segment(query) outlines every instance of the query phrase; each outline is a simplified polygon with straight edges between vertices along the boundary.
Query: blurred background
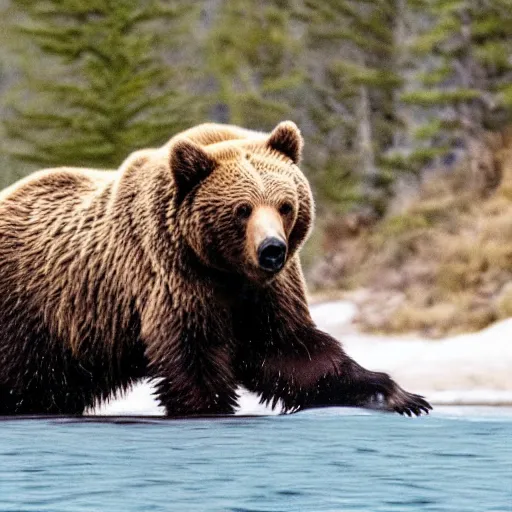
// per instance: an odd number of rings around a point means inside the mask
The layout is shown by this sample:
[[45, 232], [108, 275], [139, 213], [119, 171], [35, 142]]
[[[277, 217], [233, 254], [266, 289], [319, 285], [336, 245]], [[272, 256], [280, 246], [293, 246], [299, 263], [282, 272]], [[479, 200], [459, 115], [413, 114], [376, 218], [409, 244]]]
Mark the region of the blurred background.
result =
[[178, 131], [208, 120], [268, 131], [284, 118], [297, 122], [306, 140], [303, 168], [314, 188], [318, 214], [316, 229], [304, 252], [304, 265], [313, 300], [342, 297], [358, 307], [351, 325], [377, 334], [411, 333], [432, 338], [480, 330], [512, 315], [512, 57], [512, 1], [410, 0], [355, 1], [351, 0], [261, 0], [148, 1], [140, 0], [0, 0], [2, 27], [0, 38], [0, 189], [38, 168], [63, 165], [115, 168], [134, 149], [160, 145]]

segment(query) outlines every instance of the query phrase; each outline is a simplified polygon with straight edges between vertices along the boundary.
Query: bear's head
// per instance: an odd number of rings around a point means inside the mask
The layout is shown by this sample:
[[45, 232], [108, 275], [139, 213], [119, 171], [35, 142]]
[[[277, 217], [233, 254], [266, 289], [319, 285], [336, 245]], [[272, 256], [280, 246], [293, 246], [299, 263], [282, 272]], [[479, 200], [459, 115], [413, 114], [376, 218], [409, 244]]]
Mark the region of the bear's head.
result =
[[225, 141], [207, 146], [200, 146], [186, 138], [178, 139], [170, 147], [170, 164], [175, 183], [174, 205], [179, 232], [188, 245], [205, 265], [215, 269], [244, 276], [257, 283], [267, 283], [281, 271], [307, 238], [313, 222], [314, 208], [310, 187], [299, 167], [303, 141], [300, 131], [294, 123], [288, 121], [279, 124], [269, 136], [251, 139]]

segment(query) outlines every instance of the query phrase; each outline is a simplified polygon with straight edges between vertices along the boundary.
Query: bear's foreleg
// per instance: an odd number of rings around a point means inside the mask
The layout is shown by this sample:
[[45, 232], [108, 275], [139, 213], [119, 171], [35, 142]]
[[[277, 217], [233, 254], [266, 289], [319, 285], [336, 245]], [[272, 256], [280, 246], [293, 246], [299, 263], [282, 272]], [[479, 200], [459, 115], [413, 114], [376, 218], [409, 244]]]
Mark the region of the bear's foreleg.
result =
[[151, 374], [154, 379], [157, 399], [165, 408], [167, 416], [192, 416], [215, 415], [229, 415], [234, 413], [237, 402], [236, 388], [233, 381], [213, 374], [213, 368], [207, 363], [196, 361], [197, 365], [194, 369], [191, 365], [187, 370], [178, 371], [176, 367], [168, 368], [163, 365], [153, 366]]
[[260, 394], [262, 400], [275, 406], [280, 399], [286, 410], [298, 410], [307, 408], [333, 406], [352, 406], [377, 408], [409, 415], [427, 413], [432, 408], [423, 397], [405, 391], [385, 373], [369, 371], [362, 367], [347, 355], [339, 342], [329, 335], [317, 329], [310, 317], [300, 265], [297, 258], [269, 287], [249, 295], [236, 313], [235, 330], [238, 339], [236, 365], [238, 378], [248, 389]]
[[313, 327], [307, 327], [296, 333], [289, 333], [289, 348], [266, 356], [250, 366], [251, 372], [246, 371], [243, 383], [247, 388], [261, 395], [261, 401], [275, 406], [280, 399], [287, 411], [333, 406], [349, 406], [373, 408], [392, 411], [407, 415], [427, 413], [432, 408], [423, 397], [405, 391], [385, 373], [369, 371], [362, 367], [348, 356], [335, 339]]
[[225, 329], [226, 337], [221, 337], [218, 329], [208, 321], [205, 315], [186, 314], [186, 317], [179, 314], [173, 317], [170, 324], [161, 316], [162, 320], [151, 332], [146, 334], [146, 355], [149, 361], [148, 370], [150, 378], [154, 380], [157, 400], [165, 407], [168, 416], [213, 415], [225, 415], [234, 413], [237, 402], [236, 386], [231, 364], [231, 347], [227, 341], [229, 336]]

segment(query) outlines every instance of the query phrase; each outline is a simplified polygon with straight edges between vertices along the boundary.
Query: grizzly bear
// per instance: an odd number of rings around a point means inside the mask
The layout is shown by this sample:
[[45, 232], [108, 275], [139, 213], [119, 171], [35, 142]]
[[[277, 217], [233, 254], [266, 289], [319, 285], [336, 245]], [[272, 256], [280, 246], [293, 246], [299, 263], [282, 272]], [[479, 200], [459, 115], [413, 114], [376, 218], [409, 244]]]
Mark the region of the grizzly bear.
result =
[[36, 173], [0, 193], [0, 414], [82, 414], [85, 409], [143, 378], [154, 379], [157, 398], [170, 416], [233, 414], [239, 384], [259, 394], [263, 402], [275, 405], [279, 400], [287, 411], [326, 406], [367, 406], [418, 415], [432, 408], [422, 397], [402, 390], [387, 374], [367, 371], [346, 355], [339, 342], [316, 328], [310, 316], [298, 252], [312, 227], [314, 206], [310, 186], [298, 166], [303, 146], [302, 136], [293, 122], [281, 122], [269, 135], [216, 124], [201, 125], [175, 137], [162, 148], [137, 151], [114, 172], [61, 167]]

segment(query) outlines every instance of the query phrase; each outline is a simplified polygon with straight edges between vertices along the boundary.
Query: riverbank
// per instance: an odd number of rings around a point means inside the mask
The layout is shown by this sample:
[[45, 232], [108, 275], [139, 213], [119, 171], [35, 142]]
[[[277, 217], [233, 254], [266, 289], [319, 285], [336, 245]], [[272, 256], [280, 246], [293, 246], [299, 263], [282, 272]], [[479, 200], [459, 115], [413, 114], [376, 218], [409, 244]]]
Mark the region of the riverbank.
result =
[[512, 137], [495, 157], [499, 163], [500, 177], [495, 186], [484, 193], [476, 187], [467, 168], [462, 166], [450, 172], [439, 171], [426, 174], [418, 189], [405, 189], [396, 197], [384, 218], [372, 223], [365, 218], [354, 214], [323, 221], [322, 229], [316, 231], [317, 245], [322, 247], [305, 267], [309, 290], [322, 293], [344, 291], [344, 299], [354, 301], [359, 307], [357, 322], [362, 331], [389, 336], [413, 333], [429, 338], [443, 338], [471, 332], [477, 332], [512, 316]]
[[[512, 404], [512, 319], [501, 321], [479, 332], [433, 340], [417, 337], [397, 337], [365, 335], [356, 331], [349, 315], [357, 315], [357, 309], [350, 303], [340, 301], [316, 305], [312, 309], [320, 326], [342, 341], [347, 352], [362, 365], [374, 369], [389, 372], [403, 387], [425, 394], [433, 403], [444, 404], [477, 405], [481, 404], [500, 405]], [[336, 317], [345, 315], [345, 322], [336, 322]]]

